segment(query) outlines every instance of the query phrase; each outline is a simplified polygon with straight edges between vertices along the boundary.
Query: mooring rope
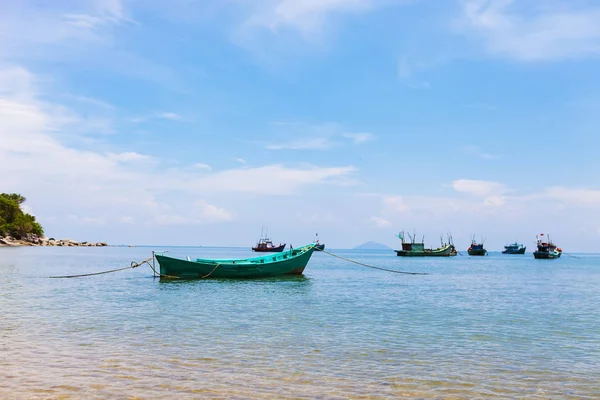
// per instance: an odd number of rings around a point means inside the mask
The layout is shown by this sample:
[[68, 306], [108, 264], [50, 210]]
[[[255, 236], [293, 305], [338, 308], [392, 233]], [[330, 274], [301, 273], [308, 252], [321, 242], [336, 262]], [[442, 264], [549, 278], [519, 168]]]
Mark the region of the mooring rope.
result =
[[55, 279], [62, 278], [74, 278], [81, 277], [92, 276], [110, 273], [121, 271], [129, 269], [133, 269], [145, 264], [148, 264], [154, 271], [154, 269], [150, 263], [150, 261], [154, 258], [151, 257], [139, 263], [132, 261], [130, 266], [122, 268], [92, 273], [74, 275], [54, 276], [49, 276], [45, 278]]
[[[133, 269], [146, 264], [150, 267], [156, 276], [173, 279], [181, 279], [180, 277], [171, 275], [162, 274], [156, 270], [154, 266], [150, 261], [154, 259], [154, 254], [153, 256], [138, 263], [134, 261], [132, 261], [130, 266], [121, 268], [91, 273], [74, 275], [52, 276], [44, 277], [47, 278], [56, 279], [73, 278], [93, 276], [117, 272], [129, 269]], [[335, 254], [324, 250], [315, 249], [316, 250], [348, 262], [375, 269], [393, 273], [412, 275], [428, 275], [428, 273], [410, 272], [388, 269], [367, 264], [344, 257]], [[211, 276], [223, 263], [217, 263], [213, 269], [206, 275], [199, 277], [199, 279], [205, 279]]]
[[353, 263], [370, 268], [376, 269], [389, 272], [401, 274], [414, 275], [429, 275], [428, 273], [410, 272], [394, 270], [379, 267], [363, 263], [350, 259], [329, 252], [324, 250], [316, 249], [316, 250], [327, 254], [345, 261]]
[[[155, 257], [153, 256], [139, 263], [132, 261], [130, 266], [122, 268], [114, 269], [98, 272], [83, 274], [72, 275], [56, 276], [49, 276], [44, 278], [58, 279], [65, 278], [74, 278], [92, 276], [111, 273], [117, 272], [129, 269], [133, 269], [141, 266], [147, 264], [153, 271], [157, 276], [173, 279], [181, 279], [180, 277], [176, 276], [162, 274], [156, 270], [154, 266], [150, 262]], [[209, 277], [220, 267], [222, 263], [217, 263], [215, 267], [207, 274], [199, 278], [201, 279], [205, 279]]]

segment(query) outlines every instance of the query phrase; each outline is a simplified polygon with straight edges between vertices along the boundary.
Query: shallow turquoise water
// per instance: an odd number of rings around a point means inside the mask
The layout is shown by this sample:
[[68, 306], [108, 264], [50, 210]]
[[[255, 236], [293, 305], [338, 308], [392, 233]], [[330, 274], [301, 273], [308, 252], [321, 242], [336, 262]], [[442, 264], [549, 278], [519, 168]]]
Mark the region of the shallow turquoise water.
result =
[[[92, 272], [121, 267], [150, 256], [151, 248], [1, 248], [0, 258], [0, 398], [346, 398], [597, 398], [600, 392], [600, 255], [581, 255], [553, 260], [534, 260], [531, 255], [510, 256], [494, 253], [486, 257], [459, 256], [447, 259], [403, 259], [388, 251], [335, 251], [341, 255], [385, 268], [430, 272], [427, 276], [399, 275], [361, 267], [323, 254], [314, 254], [303, 277], [237, 281], [217, 280], [166, 282], [152, 278], [152, 271], [146, 267], [100, 276], [72, 279], [46, 279], [42, 276]], [[211, 257], [246, 257], [251, 253], [244, 249], [210, 248], [170, 248], [170, 256]]]

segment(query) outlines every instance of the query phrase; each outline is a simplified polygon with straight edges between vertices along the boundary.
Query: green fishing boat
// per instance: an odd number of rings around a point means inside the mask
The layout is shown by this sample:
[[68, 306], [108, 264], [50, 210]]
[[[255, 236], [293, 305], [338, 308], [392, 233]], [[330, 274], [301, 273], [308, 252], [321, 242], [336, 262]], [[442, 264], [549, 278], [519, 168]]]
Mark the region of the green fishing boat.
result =
[[404, 232], [400, 232], [397, 236], [402, 242], [402, 250], [394, 250], [397, 254], [397, 256], [406, 257], [445, 257], [454, 256], [457, 254], [454, 246], [450, 244], [444, 243], [437, 249], [426, 249], [424, 246], [424, 239], [419, 243], [415, 242], [415, 235], [408, 234], [410, 242], [405, 241]]
[[186, 260], [168, 257], [161, 254], [154, 254], [160, 266], [160, 274], [162, 278], [173, 279], [223, 278], [257, 278], [287, 275], [298, 275], [302, 274], [315, 248], [315, 243], [275, 254], [245, 259], [206, 259]]

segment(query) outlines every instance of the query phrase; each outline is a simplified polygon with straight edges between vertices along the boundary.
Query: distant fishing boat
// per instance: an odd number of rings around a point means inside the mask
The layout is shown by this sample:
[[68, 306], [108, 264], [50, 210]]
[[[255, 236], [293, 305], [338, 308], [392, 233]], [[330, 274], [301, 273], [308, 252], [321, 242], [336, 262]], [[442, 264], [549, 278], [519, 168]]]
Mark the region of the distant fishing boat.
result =
[[[453, 242], [453, 239], [451, 234], [448, 234], [448, 243], [450, 246], [451, 247], [450, 252], [450, 256], [456, 256], [458, 255], [458, 251], [457, 251], [455, 246]], [[442, 243], [442, 247], [444, 244], [445, 243]]]
[[263, 238], [265, 239], [260, 239], [256, 246], [252, 247], [252, 250], [256, 252], [282, 252], [285, 248], [286, 244], [284, 243], [277, 246], [275, 246], [271, 240], [267, 238]]
[[315, 242], [315, 249], [319, 251], [323, 251], [325, 248], [325, 244], [323, 244], [319, 243], [318, 234], [317, 232]]
[[168, 257], [160, 254], [154, 254], [160, 266], [160, 273], [162, 277], [167, 278], [193, 279], [202, 278], [257, 278], [287, 275], [298, 275], [302, 274], [315, 248], [314, 243], [302, 247], [289, 250], [276, 255], [267, 255], [253, 258], [241, 259], [206, 259], [186, 260]]
[[515, 243], [507, 245], [504, 246], [505, 250], [501, 252], [504, 254], [525, 254], [526, 248], [526, 247], [521, 244], [518, 244], [516, 241]]
[[484, 256], [487, 254], [487, 250], [483, 248], [483, 243], [484, 241], [482, 239], [482, 243], [478, 244], [476, 242], [474, 238], [473, 238], [470, 246], [467, 250], [469, 255], [472, 256]]
[[286, 243], [281, 244], [281, 243], [277, 246], [274, 245], [272, 241], [268, 237], [267, 231], [263, 235], [264, 227], [261, 233], [261, 237], [255, 246], [251, 249], [256, 252], [281, 252], [285, 249]]
[[408, 257], [447, 257], [452, 255], [452, 245], [448, 244], [442, 244], [442, 246], [436, 249], [426, 249], [424, 246], [424, 236], [420, 243], [415, 242], [415, 235], [406, 234], [410, 237], [410, 242], [405, 241], [404, 232], [400, 232], [397, 236], [402, 242], [402, 250], [394, 250], [397, 254], [397, 256]]
[[553, 243], [549, 237], [549, 235], [544, 235], [543, 233], [536, 237], [537, 241], [537, 250], [533, 252], [534, 258], [537, 259], [553, 259], [560, 258], [562, 253], [562, 249], [558, 247]]

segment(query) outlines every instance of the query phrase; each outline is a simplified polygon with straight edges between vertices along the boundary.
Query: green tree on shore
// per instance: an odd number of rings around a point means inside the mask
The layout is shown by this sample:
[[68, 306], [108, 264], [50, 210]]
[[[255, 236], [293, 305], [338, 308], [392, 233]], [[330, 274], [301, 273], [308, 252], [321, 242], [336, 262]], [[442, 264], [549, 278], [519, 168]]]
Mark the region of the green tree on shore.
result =
[[40, 224], [36, 222], [35, 217], [22, 211], [20, 206], [26, 201], [25, 197], [19, 194], [13, 193], [9, 194], [5, 193], [0, 193], [0, 236], [11, 236], [20, 239], [29, 234], [34, 234], [38, 236], [43, 236], [43, 230]]

